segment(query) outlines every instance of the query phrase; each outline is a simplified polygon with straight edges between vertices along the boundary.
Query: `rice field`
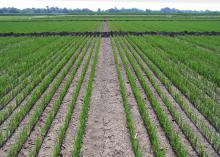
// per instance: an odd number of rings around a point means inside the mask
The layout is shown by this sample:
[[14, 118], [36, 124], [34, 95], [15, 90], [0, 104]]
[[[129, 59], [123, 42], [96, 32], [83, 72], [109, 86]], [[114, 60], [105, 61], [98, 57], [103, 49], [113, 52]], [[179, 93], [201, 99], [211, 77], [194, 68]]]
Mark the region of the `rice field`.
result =
[[[220, 35], [214, 35], [112, 35], [105, 37], [98, 35], [69, 35], [27, 36], [0, 36], [0, 156], [7, 157], [31, 157], [35, 156], [44, 157], [52, 156], [79, 157], [108, 157], [113, 156], [122, 157], [220, 157]], [[28, 17], [23, 16], [8, 17], [0, 17], [0, 33], [65, 32], [107, 32], [116, 31], [139, 32], [155, 31], [164, 32], [182, 32], [186, 31], [205, 32], [219, 32], [219, 17], [213, 17], [214, 20], [200, 17], [150, 17], [128, 16], [120, 17], [102, 16], [82, 17], [72, 16]]]

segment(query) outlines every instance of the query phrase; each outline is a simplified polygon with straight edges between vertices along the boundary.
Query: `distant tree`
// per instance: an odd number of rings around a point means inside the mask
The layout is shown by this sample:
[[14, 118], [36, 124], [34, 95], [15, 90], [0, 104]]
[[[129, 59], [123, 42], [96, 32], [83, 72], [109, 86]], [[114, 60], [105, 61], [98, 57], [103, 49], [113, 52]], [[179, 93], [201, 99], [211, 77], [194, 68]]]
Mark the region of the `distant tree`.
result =
[[[40, 14], [55, 13], [53, 14], [60, 13], [82, 13], [80, 12], [87, 13], [87, 12], [90, 13], [95, 12], [87, 8], [79, 9], [80, 8], [73, 9], [61, 8], [55, 7], [51, 7], [47, 6], [44, 8], [33, 8], [19, 9], [11, 7], [5, 8], [0, 8], [0, 14], [14, 14], [18, 13], [27, 14]], [[122, 12], [131, 13], [145, 13], [156, 12], [149, 9], [143, 10], [135, 8], [131, 8], [127, 9], [125, 8], [119, 9], [115, 7], [116, 8], [111, 8], [107, 10], [103, 11], [99, 8], [98, 8], [96, 12], [101, 13], [99, 12], [108, 13], [124, 13]], [[160, 8], [162, 9], [158, 12], [166, 13], [205, 13], [220, 13], [217, 11], [211, 11], [207, 10], [203, 11], [185, 10], [180, 10], [173, 8], [166, 7], [164, 8]], [[159, 11], [156, 11], [157, 12]]]

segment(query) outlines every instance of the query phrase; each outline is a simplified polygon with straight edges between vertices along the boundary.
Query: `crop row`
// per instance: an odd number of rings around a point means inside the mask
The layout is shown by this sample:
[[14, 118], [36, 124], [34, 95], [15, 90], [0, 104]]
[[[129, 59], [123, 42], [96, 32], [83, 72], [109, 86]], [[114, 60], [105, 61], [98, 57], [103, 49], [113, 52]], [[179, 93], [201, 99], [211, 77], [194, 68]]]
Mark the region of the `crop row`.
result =
[[[0, 94], [1, 96], [7, 93], [10, 86], [12, 86], [15, 81], [16, 77], [17, 77], [22, 73], [27, 70], [30, 65], [38, 58], [36, 54], [41, 55], [46, 53], [40, 53], [38, 54], [38, 51], [40, 48], [45, 46], [47, 42], [54, 40], [56, 38], [49, 38], [38, 41], [41, 39], [37, 39], [33, 38], [27, 40], [21, 41], [15, 44], [13, 44], [9, 47], [5, 49], [2, 49], [0, 60], [1, 61], [0, 63], [1, 79], [0, 81], [2, 85], [0, 89]], [[30, 56], [34, 56], [31, 61]], [[33, 58], [37, 58], [34, 61]]]
[[[61, 145], [64, 139], [65, 135], [67, 129], [72, 116], [75, 105], [80, 91], [81, 87], [82, 84], [87, 71], [89, 66], [90, 61], [93, 55], [95, 50], [97, 49], [99, 45], [99, 41], [95, 41], [95, 44], [92, 45], [88, 56], [85, 63], [82, 68], [82, 71], [79, 78], [77, 82], [77, 84], [72, 96], [71, 103], [69, 103], [69, 104], [66, 111], [66, 115], [64, 121], [64, 123], [60, 127], [58, 133], [58, 135], [56, 141], [55, 147], [53, 149], [52, 156], [58, 156], [58, 153], [59, 155], [61, 149]], [[95, 40], [97, 40], [96, 38]]]
[[92, 96], [93, 85], [95, 73], [96, 67], [98, 60], [100, 48], [100, 38], [96, 47], [94, 58], [91, 65], [91, 70], [89, 75], [89, 79], [87, 85], [85, 93], [84, 92], [83, 103], [82, 110], [79, 117], [79, 125], [77, 129], [75, 140], [73, 145], [73, 149], [72, 156], [77, 157], [81, 156], [80, 155], [80, 151], [82, 144], [83, 136], [85, 132], [86, 124], [88, 119], [88, 115], [90, 104], [91, 94]]
[[211, 51], [213, 53], [219, 53], [220, 48], [219, 46], [220, 38], [219, 36], [207, 37], [203, 36], [197, 37], [190, 36], [186, 37], [179, 37], [177, 38], [181, 39], [185, 41], [188, 41], [189, 44], [194, 44], [201, 47], [201, 48], [205, 48], [206, 50], [210, 50], [209, 52]]
[[[26, 101], [21, 105], [19, 106], [19, 110], [15, 110], [11, 116], [10, 115], [10, 120], [7, 124], [6, 122], [2, 124], [4, 126], [2, 127], [1, 125], [0, 140], [0, 141], [1, 146], [14, 131], [17, 127], [21, 121], [24, 117], [37, 101], [44, 92], [48, 87], [50, 83], [54, 80], [54, 78], [59, 72], [67, 62], [67, 61], [71, 62], [75, 61], [76, 58], [79, 53], [80, 52], [72, 54], [76, 49], [80, 48], [81, 43], [78, 45], [77, 45], [67, 53], [59, 63], [53, 69], [48, 75], [33, 91]], [[71, 65], [70, 63], [69, 66]]]
[[[156, 133], [156, 127], [154, 123], [152, 121], [149, 115], [148, 109], [146, 107], [145, 102], [140, 90], [137, 85], [135, 78], [130, 69], [128, 64], [123, 56], [122, 51], [123, 50], [119, 47], [117, 41], [116, 43], [117, 51], [119, 52], [121, 60], [124, 65], [127, 76], [131, 85], [131, 88], [136, 100], [140, 114], [141, 114], [144, 124], [149, 135], [154, 153], [157, 156], [164, 156], [164, 150], [162, 149], [161, 148], [160, 144], [159, 139]], [[114, 41], [115, 43], [115, 40]]]
[[146, 46], [146, 43], [141, 42], [140, 40], [134, 37], [135, 38], [130, 38], [137, 44], [140, 49], [147, 53], [148, 57], [159, 67], [162, 72], [164, 72], [169, 79], [190, 99], [198, 110], [205, 116], [216, 129], [217, 130], [219, 130], [220, 126], [220, 120], [218, 116], [218, 114], [219, 110], [215, 110], [219, 107], [214, 103], [212, 104], [207, 96], [203, 96], [201, 90], [200, 90], [182, 75], [178, 70], [178, 64], [173, 64], [169, 62], [171, 64], [167, 64], [167, 60], [166, 62], [155, 49], [150, 46]]
[[[71, 48], [71, 47], [72, 44], [67, 44], [62, 48], [54, 51], [57, 51], [51, 55], [48, 56], [43, 59], [37, 64], [30, 68], [28, 71], [31, 70], [30, 72], [26, 73], [26, 72], [20, 76], [19, 76], [18, 80], [21, 80], [16, 83], [14, 88], [12, 88], [10, 92], [1, 98], [0, 102], [1, 106], [0, 107], [1, 109], [7, 105], [12, 99], [16, 97], [16, 105], [18, 105], [33, 88], [38, 84], [55, 65], [51, 63], [55, 63], [61, 59], [63, 54], [66, 50], [67, 48]], [[71, 43], [73, 42], [72, 40]]]
[[[1, 63], [5, 66], [1, 66], [1, 71], [2, 73], [0, 82], [2, 83], [1, 90], [1, 96], [5, 95], [21, 81], [31, 74], [31, 73], [36, 67], [35, 65], [39, 64], [38, 65], [37, 67], [43, 63], [47, 57], [51, 56], [55, 50], [59, 48], [68, 41], [64, 38], [62, 38], [53, 37], [46, 39], [42, 38], [36, 39], [38, 38], [30, 38], [26, 39], [23, 41], [13, 44], [11, 44], [6, 50], [2, 49], [2, 54], [1, 52], [2, 57], [2, 59]], [[42, 40], [40, 41], [37, 40]]]
[[116, 30], [123, 31], [166, 31], [176, 31], [174, 32], [183, 31], [220, 31], [219, 27], [218, 27], [220, 22], [218, 21], [199, 21], [195, 22], [191, 21], [109, 21], [110, 29], [113, 31], [118, 31]]
[[[193, 51], [199, 51], [196, 49], [194, 50], [193, 47], [189, 46], [188, 47], [186, 52], [183, 47], [181, 51], [179, 47], [177, 51], [178, 46], [174, 48], [169, 46], [166, 46], [170, 48], [164, 48], [161, 43], [165, 43], [163, 41], [160, 43], [162, 37], [157, 40], [156, 38], [148, 37], [149, 38], [145, 38], [145, 39], [147, 43], [148, 44], [152, 45], [154, 49], [158, 51], [163, 59], [167, 60], [172, 64], [178, 64], [177, 68], [180, 73], [188, 80], [195, 85], [197, 89], [201, 90], [202, 93], [203, 91], [203, 95], [207, 95], [207, 97], [211, 97], [208, 99], [214, 99], [211, 101], [216, 101], [216, 97], [217, 93], [216, 94], [217, 85], [211, 81], [207, 80], [207, 78], [200, 74], [189, 66], [189, 64], [185, 64], [183, 57], [179, 57], [184, 55], [180, 54], [184, 52], [185, 57], [188, 53], [188, 62], [197, 62], [197, 58], [208, 58], [207, 55], [210, 58], [209, 53], [198, 53], [195, 55], [193, 55]], [[199, 59], [200, 63], [203, 59]], [[185, 43], [180, 44], [184, 46]], [[179, 38], [175, 38], [176, 41]], [[168, 39], [170, 38], [166, 38], [164, 39]], [[204, 62], [204, 64], [208, 64], [206, 63]], [[200, 68], [202, 67], [197, 66]], [[212, 60], [211, 59], [207, 59], [210, 60]]]
[[120, 67], [117, 54], [116, 51], [115, 43], [112, 41], [112, 37], [111, 39], [111, 43], [113, 51], [115, 63], [116, 64], [116, 68], [119, 82], [121, 96], [122, 98], [124, 109], [126, 116], [127, 123], [129, 131], [131, 144], [132, 146], [133, 151], [135, 155], [135, 157], [139, 157], [142, 156], [138, 140], [136, 139], [136, 135], [135, 130], [133, 118], [131, 114], [131, 110], [128, 103], [128, 95], [126, 89], [125, 84], [123, 80], [122, 71], [120, 68]]
[[[192, 131], [190, 127], [181, 115], [175, 108], [172, 103], [165, 94], [165, 93], [162, 92], [159, 85], [156, 81], [154, 77], [152, 77], [152, 76], [146, 68], [143, 62], [141, 62], [141, 60], [137, 55], [137, 54], [132, 51], [132, 57], [130, 54], [126, 54], [129, 56], [130, 60], [130, 62], [138, 64], [142, 67], [141, 68], [148, 78], [153, 86], [156, 90], [157, 92], [160, 96], [162, 100], [167, 107], [169, 111], [184, 133], [188, 139], [200, 156], [206, 156], [206, 151], [205, 153], [204, 147], [200, 142], [196, 142], [198, 141], [198, 138], [195, 132]], [[136, 62], [133, 58], [133, 55], [136, 60]]]
[[[162, 127], [175, 151], [178, 156], [187, 156], [186, 150], [184, 146], [180, 141], [179, 136], [175, 130], [173, 130], [173, 128], [166, 114], [161, 107], [153, 93], [145, 80], [141, 70], [139, 68], [137, 63], [136, 65], [134, 61], [132, 61], [132, 56], [127, 56], [127, 50], [119, 41], [120, 46], [118, 45], [119, 49], [121, 46], [122, 50], [123, 48], [124, 54], [121, 53], [121, 57], [124, 56], [126, 56], [127, 60], [127, 65], [130, 63], [137, 77], [149, 100], [157, 116]], [[126, 60], [124, 59], [122, 58], [122, 60]], [[124, 62], [125, 64], [125, 61]]]
[[[58, 73], [60, 74], [55, 77], [57, 77], [52, 83], [50, 86], [51, 86], [46, 93], [47, 94], [41, 95], [44, 97], [34, 105], [37, 105], [36, 110], [31, 116], [31, 117], [27, 123], [19, 134], [15, 142], [11, 148], [8, 154], [8, 156], [15, 156], [21, 148], [22, 144], [24, 143], [31, 131], [34, 126], [43, 112], [45, 108], [49, 102], [59, 86], [64, 78], [70, 70], [71, 67], [73, 67], [73, 62], [75, 66], [73, 71], [71, 71], [71, 78], [73, 78], [85, 54], [86, 50], [86, 47], [84, 51], [84, 52], [79, 59], [77, 59], [81, 52], [85, 44], [88, 39], [85, 40], [85, 41], [81, 43], [75, 52], [73, 56], [72, 57], [72, 53], [75, 51], [73, 50], [69, 51], [69, 54], [71, 54], [71, 59], [64, 65], [61, 67], [65, 67]], [[56, 114], [56, 112], [54, 111], [58, 110], [60, 102], [65, 95], [65, 91], [67, 90], [70, 83], [71, 83], [71, 79], [66, 82], [65, 83], [65, 88], [62, 89], [62, 91], [56, 101], [54, 105], [53, 111], [49, 114], [48, 115], [51, 119], [53, 114]], [[42, 128], [45, 129], [45, 127]], [[88, 48], [88, 43], [87, 46]], [[48, 124], [50, 123], [45, 123]]]
[[[131, 52], [136, 51], [145, 62], [155, 74], [162, 82], [165, 86], [167, 89], [175, 99], [184, 111], [188, 116], [200, 130], [201, 131], [203, 135], [214, 148], [218, 153], [220, 149], [219, 133], [218, 135], [214, 129], [210, 130], [210, 126], [206, 123], [205, 123], [194, 114], [192, 109], [188, 106], [187, 102], [183, 99], [182, 100], [182, 95], [173, 88], [173, 85], [171, 81], [165, 76], [164, 75], [153, 62], [149, 60], [148, 55], [149, 54], [145, 51], [140, 50], [137, 46], [129, 40], [132, 46], [128, 45], [127, 45], [131, 51]], [[203, 154], [203, 150], [201, 146], [199, 146], [200, 144], [196, 138], [196, 137], [190, 129], [185, 123], [184, 125], [185, 122], [181, 120], [180, 115], [179, 115], [173, 111], [175, 111], [171, 104], [163, 94], [161, 94], [161, 91], [159, 91], [158, 85], [155, 84], [155, 81], [147, 71], [142, 66], [143, 71], [145, 71], [145, 74], [150, 78], [148, 79], [152, 81], [152, 83], [155, 87], [155, 88], [161, 96], [171, 113], [175, 118], [177, 122], [182, 128], [188, 138], [194, 146], [195, 148], [199, 147], [198, 148], [197, 152], [201, 154], [202, 152]], [[133, 53], [134, 57], [137, 58], [137, 54]]]
[[[63, 57], [64, 56], [60, 56], [52, 62], [49, 62], [49, 64], [45, 66], [43, 64], [39, 74], [35, 74], [33, 71], [33, 75], [32, 80], [29, 84], [23, 86], [26, 87], [19, 93], [18, 94], [15, 99], [17, 101], [13, 101], [8, 104], [7, 105], [7, 106], [3, 108], [0, 112], [1, 113], [0, 120], [1, 125], [10, 115], [16, 108], [20, 106], [20, 105], [27, 96], [32, 94], [31, 92], [46, 78], [48, 77], [48, 73], [52, 70]], [[75, 45], [72, 49], [69, 49], [69, 51], [75, 49]], [[81, 44], [79, 39], [79, 41], [78, 45]], [[29, 79], [31, 79], [30, 77]], [[77, 44], [76, 45], [77, 47]]]
[[[215, 53], [211, 53], [208, 51], [204, 49], [198, 49], [187, 43], [181, 42], [183, 41], [178, 40], [178, 38], [163, 37], [154, 36], [156, 37], [148, 37], [144, 38], [150, 43], [152, 42], [150, 41], [156, 41], [158, 42], [154, 42], [154, 45], [165, 51], [170, 57], [173, 60], [183, 63], [198, 73], [202, 76], [210, 80], [214, 83], [218, 85], [219, 85], [219, 73], [218, 68], [220, 65], [219, 61], [220, 57]], [[173, 45], [167, 44], [169, 43], [174, 43]]]
[[[29, 156], [35, 156], [38, 152], [42, 144], [43, 140], [47, 133], [53, 121], [53, 120], [57, 113], [59, 109], [63, 99], [67, 91], [69, 86], [73, 79], [80, 65], [81, 64], [84, 57], [85, 56], [90, 44], [86, 44], [84, 49], [83, 50], [82, 54], [78, 59], [70, 75], [70, 78], [65, 82], [64, 86], [58, 96], [53, 105], [51, 110], [50, 110], [45, 118], [45, 121], [40, 130], [39, 136], [34, 139], [34, 145], [32, 149], [30, 151], [28, 155]], [[71, 109], [70, 111], [67, 112], [71, 112]]]

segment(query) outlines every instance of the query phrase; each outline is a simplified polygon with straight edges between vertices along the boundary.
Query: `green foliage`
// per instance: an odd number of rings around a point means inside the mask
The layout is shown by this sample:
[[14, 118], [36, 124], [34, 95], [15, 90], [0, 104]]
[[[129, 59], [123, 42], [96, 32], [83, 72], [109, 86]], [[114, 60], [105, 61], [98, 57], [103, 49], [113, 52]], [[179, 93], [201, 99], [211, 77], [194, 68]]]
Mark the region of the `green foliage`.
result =
[[[56, 54], [52, 56], [49, 56], [48, 60], [41, 64], [41, 66], [37, 64], [36, 71], [32, 71], [32, 72], [29, 77], [26, 78], [19, 84], [9, 93], [4, 97], [0, 100], [2, 100], [1, 103], [3, 109], [0, 112], [0, 123], [1, 123], [9, 117], [10, 115], [22, 102], [31, 92], [35, 88], [37, 87], [53, 69], [61, 59], [62, 59], [65, 52], [69, 50], [65, 48], [67, 47], [65, 47], [62, 49], [57, 50]], [[17, 101], [14, 103], [9, 101], [13, 100], [11, 99], [15, 99]], [[68, 48], [70, 48], [73, 46], [68, 44], [67, 46], [71, 46]]]
[[[86, 39], [80, 46], [76, 53], [77, 55], [77, 56], [81, 53], [82, 53], [80, 57], [77, 57], [77, 59], [75, 63], [74, 62], [74, 67], [70, 73], [70, 78], [65, 82], [64, 86], [61, 91], [55, 102], [52, 107], [52, 108], [47, 115], [47, 116], [43, 125], [40, 130], [40, 135], [34, 139], [35, 143], [34, 141], [35, 144], [30, 151], [28, 155], [29, 156], [36, 156], [40, 148], [43, 141], [43, 139], [47, 133], [59, 109], [63, 99], [74, 77], [83, 59], [86, 54], [91, 39]], [[55, 92], [55, 90], [52, 95], [51, 96], [53, 96]], [[51, 100], [52, 97], [50, 97]], [[87, 44], [85, 43], [88, 42]]]
[[101, 21], [54, 21], [50, 22], [46, 21], [34, 22], [36, 21], [32, 21], [28, 22], [16, 22], [16, 25], [15, 22], [0, 22], [1, 26], [0, 28], [0, 32], [14, 32], [19, 33], [26, 32], [24, 33], [31, 32], [73, 32], [79, 32], [96, 31], [99, 26]]
[[133, 31], [137, 32], [150, 31], [166, 31], [170, 32], [187, 31], [220, 31], [220, 26], [219, 28], [220, 22], [220, 21], [202, 21], [204, 20], [196, 21], [179, 21], [171, 20], [167, 21], [159, 20], [155, 20], [150, 21], [110, 21], [110, 29], [114, 31]]
[[187, 79], [181, 75], [178, 69], [177, 70], [178, 64], [171, 64], [162, 58], [161, 59], [160, 53], [157, 53], [157, 51], [149, 45], [145, 43], [142, 43], [139, 38], [133, 37], [131, 37], [131, 40], [135, 42], [135, 43], [156, 66], [175, 84], [193, 103], [198, 110], [207, 118], [216, 129], [217, 130], [219, 130], [220, 126], [220, 120], [218, 115], [219, 109], [218, 111], [219, 106], [212, 103], [209, 98], [201, 93], [203, 92], [194, 85]]

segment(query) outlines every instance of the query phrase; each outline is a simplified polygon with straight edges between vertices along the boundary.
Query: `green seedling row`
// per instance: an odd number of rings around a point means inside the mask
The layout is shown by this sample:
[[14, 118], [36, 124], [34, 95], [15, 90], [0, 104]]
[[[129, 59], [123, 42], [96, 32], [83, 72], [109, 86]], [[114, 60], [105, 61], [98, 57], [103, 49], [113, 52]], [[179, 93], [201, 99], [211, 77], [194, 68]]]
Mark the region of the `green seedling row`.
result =
[[83, 136], [85, 132], [86, 124], [88, 119], [88, 115], [90, 104], [90, 99], [92, 94], [93, 84], [95, 73], [96, 67], [98, 60], [100, 48], [100, 40], [99, 38], [98, 44], [96, 48], [94, 59], [93, 59], [91, 67], [91, 71], [89, 77], [88, 83], [86, 89], [83, 99], [83, 103], [82, 110], [80, 114], [79, 121], [79, 125], [77, 129], [75, 140], [73, 145], [73, 149], [72, 156], [77, 157], [81, 156], [80, 155], [80, 152], [82, 144]]

